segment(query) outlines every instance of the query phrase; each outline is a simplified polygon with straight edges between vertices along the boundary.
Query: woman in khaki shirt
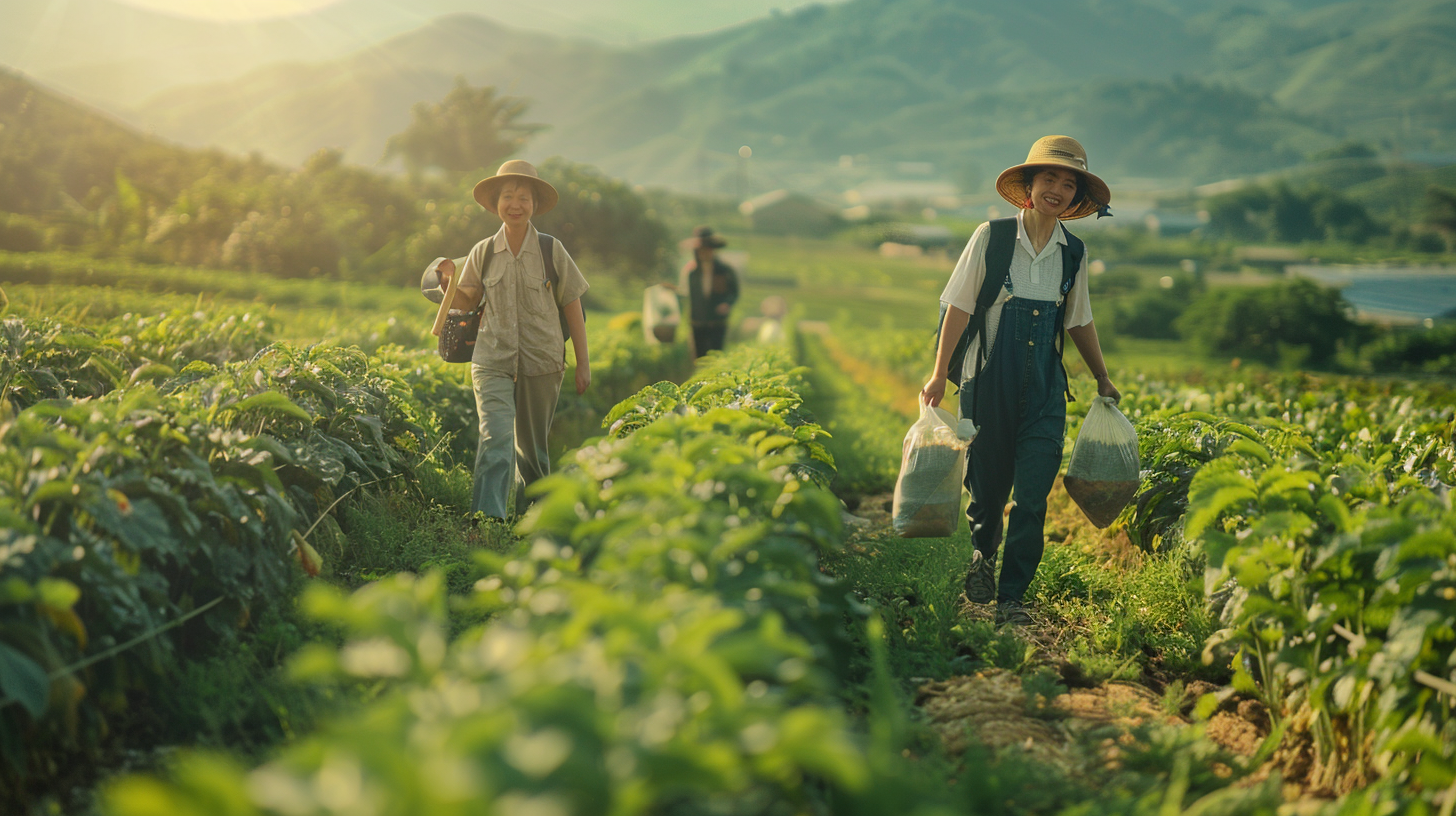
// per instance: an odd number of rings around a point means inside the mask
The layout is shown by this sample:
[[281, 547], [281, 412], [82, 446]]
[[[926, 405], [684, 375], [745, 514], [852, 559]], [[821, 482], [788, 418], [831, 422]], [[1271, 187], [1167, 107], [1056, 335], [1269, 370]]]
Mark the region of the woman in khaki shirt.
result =
[[[526, 509], [525, 487], [550, 472], [548, 436], [565, 370], [564, 338], [561, 325], [563, 316], [577, 361], [574, 383], [579, 395], [590, 385], [590, 369], [581, 296], [590, 288], [563, 245], [553, 237], [540, 235], [531, 223], [532, 216], [550, 211], [558, 201], [557, 191], [527, 162], [513, 159], [474, 187], [474, 197], [483, 207], [502, 218], [502, 227], [495, 235], [478, 243], [464, 260], [454, 308], [484, 307], [471, 365], [479, 419], [480, 439], [476, 457], [471, 511], [492, 520], [507, 519], [510, 487], [515, 484], [514, 510], [517, 515]], [[439, 303], [457, 266], [453, 261], [441, 258], [431, 264], [420, 284], [426, 296]], [[545, 268], [549, 254], [552, 274]]]

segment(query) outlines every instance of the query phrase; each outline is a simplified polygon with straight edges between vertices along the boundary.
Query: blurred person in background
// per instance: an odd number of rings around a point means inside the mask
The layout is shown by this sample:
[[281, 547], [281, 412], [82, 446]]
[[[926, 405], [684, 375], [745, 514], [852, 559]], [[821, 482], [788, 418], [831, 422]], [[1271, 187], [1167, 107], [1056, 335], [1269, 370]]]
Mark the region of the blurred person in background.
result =
[[[565, 372], [565, 340], [571, 341], [576, 358], [575, 389], [581, 395], [590, 385], [590, 368], [581, 298], [589, 285], [560, 241], [537, 232], [531, 217], [550, 211], [558, 202], [558, 193], [527, 161], [511, 160], [502, 165], [496, 174], [477, 183], [472, 194], [481, 206], [500, 217], [502, 225], [497, 234], [476, 244], [464, 261], [458, 290], [472, 292], [469, 307], [484, 306], [470, 367], [479, 420], [479, 442], [475, 463], [471, 511], [490, 521], [503, 521], [511, 515], [508, 501], [514, 475], [516, 515], [527, 508], [525, 488], [550, 472], [548, 437]], [[438, 304], [443, 298], [457, 264], [442, 257], [428, 267], [420, 283], [423, 294]]]
[[[943, 398], [949, 376], [958, 382], [961, 417], [971, 419], [980, 429], [970, 447], [966, 483], [972, 497], [968, 510], [974, 547], [965, 582], [966, 599], [977, 604], [996, 601], [996, 622], [1021, 627], [1034, 622], [1023, 599], [1042, 558], [1047, 498], [1059, 472], [1066, 433], [1066, 402], [1072, 399], [1062, 358], [1062, 332], [1069, 334], [1097, 382], [1099, 396], [1121, 398], [1107, 373], [1090, 308], [1085, 245], [1060, 222], [1108, 212], [1110, 189], [1087, 169], [1087, 154], [1079, 142], [1066, 136], [1047, 136], [1034, 143], [1025, 162], [1007, 169], [997, 180], [997, 192], [1020, 209], [1017, 215], [984, 223], [973, 234], [941, 296], [943, 314], [934, 370], [920, 394], [923, 402], [937, 406]], [[1014, 489], [1015, 498], [1006, 527], [1005, 560], [998, 583], [995, 571], [1006, 504]]]

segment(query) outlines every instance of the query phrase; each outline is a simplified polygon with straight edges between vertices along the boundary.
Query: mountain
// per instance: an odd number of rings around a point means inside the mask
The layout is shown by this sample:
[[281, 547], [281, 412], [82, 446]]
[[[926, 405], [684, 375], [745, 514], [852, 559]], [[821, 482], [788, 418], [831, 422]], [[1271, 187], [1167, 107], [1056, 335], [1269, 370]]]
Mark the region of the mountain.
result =
[[[521, 31], [473, 16], [449, 16], [340, 59], [271, 66], [229, 82], [179, 89], [151, 98], [131, 114], [131, 120], [188, 143], [213, 144], [296, 162], [322, 146], [346, 148], [350, 161], [376, 163], [387, 138], [407, 124], [412, 103], [441, 98], [457, 75], [533, 100], [529, 119], [551, 125], [527, 150], [532, 157], [561, 153], [635, 181], [692, 189], [732, 189], [747, 172], [752, 187], [842, 188], [864, 165], [932, 164], [936, 175], [986, 179], [1047, 131], [1079, 135], [1098, 169], [1120, 178], [1151, 177], [1198, 182], [1286, 167], [1323, 148], [1354, 137], [1394, 151], [1456, 152], [1456, 7], [1451, 0], [1398, 0], [1376, 7], [1354, 2], [1289, 0], [1252, 7], [1230, 0], [1124, 0], [1046, 0], [1033, 6], [987, 0], [853, 0], [832, 6], [811, 5], [719, 31], [630, 46]], [[737, 157], [741, 144], [753, 148], [751, 167]]]
[[1217, 73], [1227, 81], [1270, 94], [1275, 101], [1293, 111], [1326, 118], [1356, 138], [1419, 150], [1456, 151], [1456, 0], [1404, 0], [1388, 3], [1343, 2], [1320, 5], [1300, 14], [1281, 15], [1264, 7], [1233, 5], [1196, 17], [1193, 28], [1209, 32], [1223, 31], [1214, 60]]
[[712, 30], [804, 4], [807, 0], [611, 0], [556, 0], [526, 3], [502, 0], [344, 0], [314, 12], [286, 18], [238, 22], [216, 22], [157, 13], [112, 0], [6, 0], [0, 4], [0, 63], [24, 72], [85, 101], [118, 109], [175, 86], [224, 80], [276, 62], [335, 59], [425, 25], [441, 16], [468, 12], [518, 27], [609, 42], [628, 43]]

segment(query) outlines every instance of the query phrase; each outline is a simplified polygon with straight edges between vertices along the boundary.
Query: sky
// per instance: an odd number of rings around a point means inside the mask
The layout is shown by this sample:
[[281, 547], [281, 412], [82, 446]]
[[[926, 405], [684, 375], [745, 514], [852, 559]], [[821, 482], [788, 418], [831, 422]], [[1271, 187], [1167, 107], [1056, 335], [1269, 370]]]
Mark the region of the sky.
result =
[[290, 16], [316, 10], [339, 2], [339, 0], [118, 0], [118, 2], [140, 8], [186, 17], [217, 21], [252, 20]]

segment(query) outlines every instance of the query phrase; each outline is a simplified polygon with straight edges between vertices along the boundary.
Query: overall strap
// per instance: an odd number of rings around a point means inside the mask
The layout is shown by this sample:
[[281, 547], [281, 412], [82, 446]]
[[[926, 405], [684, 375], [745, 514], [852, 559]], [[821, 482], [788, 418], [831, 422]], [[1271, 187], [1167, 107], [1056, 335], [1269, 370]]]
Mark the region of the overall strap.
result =
[[1063, 354], [1065, 343], [1065, 322], [1066, 302], [1073, 287], [1085, 253], [1085, 245], [1083, 241], [1068, 231], [1062, 226], [1063, 232], [1067, 239], [1067, 243], [1062, 250], [1063, 269], [1058, 301], [1057, 318], [1056, 349], [1064, 376], [1065, 397], [1068, 402], [1074, 402], [1075, 398], [1070, 389], [1070, 380], [1066, 370]]

